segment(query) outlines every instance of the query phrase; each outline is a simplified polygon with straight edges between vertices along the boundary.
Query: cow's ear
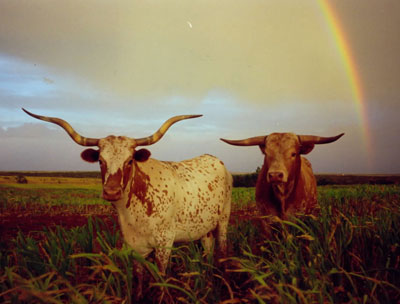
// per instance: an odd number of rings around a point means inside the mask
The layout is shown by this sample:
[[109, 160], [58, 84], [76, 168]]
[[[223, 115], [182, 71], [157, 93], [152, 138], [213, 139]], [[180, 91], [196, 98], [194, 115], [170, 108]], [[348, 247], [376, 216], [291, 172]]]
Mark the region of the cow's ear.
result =
[[81, 154], [81, 158], [86, 161], [91, 163], [96, 162], [99, 160], [99, 150], [89, 149], [85, 149]]
[[134, 155], [134, 159], [139, 162], [142, 162], [147, 161], [151, 154], [151, 152], [149, 150], [145, 149], [141, 149], [137, 151], [135, 151]]
[[314, 146], [314, 144], [312, 143], [308, 144], [301, 144], [300, 149], [300, 154], [307, 154], [313, 150]]
[[266, 154], [265, 151], [265, 145], [259, 145], [259, 147], [261, 151], [264, 155]]

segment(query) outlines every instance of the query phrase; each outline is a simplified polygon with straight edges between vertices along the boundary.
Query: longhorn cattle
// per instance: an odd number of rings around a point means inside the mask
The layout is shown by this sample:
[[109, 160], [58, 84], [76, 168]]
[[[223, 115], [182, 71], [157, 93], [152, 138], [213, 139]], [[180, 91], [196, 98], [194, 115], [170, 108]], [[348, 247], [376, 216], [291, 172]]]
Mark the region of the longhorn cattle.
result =
[[226, 236], [231, 207], [232, 177], [225, 167], [222, 161], [210, 155], [203, 155], [192, 159], [179, 162], [165, 162], [149, 158], [150, 152], [145, 149], [136, 149], [137, 147], [150, 145], [156, 143], [166, 132], [171, 125], [181, 120], [198, 117], [202, 115], [182, 115], [171, 118], [162, 125], [159, 130], [149, 137], [136, 139], [122, 136], [110, 136], [103, 138], [87, 138], [80, 135], [65, 121], [59, 118], [47, 117], [34, 114], [23, 109], [26, 113], [35, 118], [56, 124], [62, 127], [77, 144], [84, 146], [98, 146], [97, 150], [87, 149], [82, 152], [81, 157], [88, 162], [99, 162], [100, 166], [103, 186], [103, 198], [111, 202], [117, 210], [120, 225], [124, 239], [132, 248], [145, 257], [155, 250], [155, 258], [161, 272], [165, 271], [170, 254], [171, 247], [175, 241], [188, 241], [201, 239], [207, 252], [211, 250], [214, 230], [216, 235], [220, 254], [224, 255], [226, 251]]
[[[239, 146], [251, 146], [258, 145], [265, 156], [263, 165], [259, 173], [256, 185], [256, 202], [259, 212], [264, 216], [277, 216], [282, 219], [299, 212], [310, 214], [314, 213], [317, 208], [317, 199], [316, 180], [310, 162], [300, 154], [308, 154], [313, 149], [315, 144], [324, 144], [333, 142], [339, 139], [345, 133], [332, 137], [323, 137], [308, 135], [296, 135], [292, 133], [273, 133], [266, 136], [259, 136], [241, 140], [234, 140], [220, 139], [229, 144]], [[267, 236], [271, 233], [267, 220], [261, 222]]]

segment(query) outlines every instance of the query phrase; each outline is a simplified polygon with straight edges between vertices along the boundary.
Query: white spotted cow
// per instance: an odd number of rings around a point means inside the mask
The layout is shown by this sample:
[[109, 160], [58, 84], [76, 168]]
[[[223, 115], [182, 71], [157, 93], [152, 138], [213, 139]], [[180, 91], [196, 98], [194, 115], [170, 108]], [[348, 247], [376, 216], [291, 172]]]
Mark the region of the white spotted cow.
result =
[[103, 198], [113, 204], [117, 210], [120, 224], [124, 239], [133, 249], [145, 257], [155, 250], [155, 258], [161, 272], [165, 271], [169, 258], [171, 248], [174, 242], [185, 242], [198, 239], [202, 240], [206, 250], [211, 251], [214, 230], [217, 238], [220, 254], [225, 256], [227, 247], [227, 229], [231, 208], [232, 176], [226, 169], [222, 161], [210, 155], [203, 155], [192, 159], [179, 162], [166, 162], [149, 158], [150, 152], [146, 149], [136, 149], [137, 147], [154, 144], [163, 136], [171, 125], [183, 119], [195, 118], [202, 115], [188, 115], [176, 116], [166, 121], [157, 132], [148, 137], [138, 139], [121, 136], [110, 136], [98, 139], [81, 137], [65, 120], [37, 115], [23, 109], [26, 113], [35, 118], [56, 124], [62, 127], [77, 144], [84, 146], [97, 146], [99, 150], [87, 149], [82, 152], [81, 157], [88, 162], [99, 162], [100, 166], [103, 186]]

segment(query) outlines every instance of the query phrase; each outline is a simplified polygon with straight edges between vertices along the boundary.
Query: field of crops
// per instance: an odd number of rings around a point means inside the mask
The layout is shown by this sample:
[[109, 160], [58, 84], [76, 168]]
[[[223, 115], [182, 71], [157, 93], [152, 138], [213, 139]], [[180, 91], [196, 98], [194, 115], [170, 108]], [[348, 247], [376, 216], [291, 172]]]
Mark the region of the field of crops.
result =
[[123, 243], [115, 212], [111, 206], [100, 198], [101, 185], [97, 179], [84, 179], [55, 177], [44, 180], [39, 177], [30, 177], [27, 183], [16, 183], [14, 179], [3, 177], [0, 181], [0, 303], [133, 303], [137, 284], [133, 271], [133, 261], [141, 262], [146, 270], [143, 303], [400, 303], [400, 185], [386, 185], [319, 186], [318, 190], [321, 209], [319, 217], [301, 216], [291, 221], [275, 221], [273, 238], [265, 241], [259, 231], [254, 199], [254, 188], [233, 188], [233, 209], [229, 231], [229, 256], [220, 260], [204, 255], [200, 243], [175, 244], [166, 276], [161, 276], [151, 255], [146, 261]]

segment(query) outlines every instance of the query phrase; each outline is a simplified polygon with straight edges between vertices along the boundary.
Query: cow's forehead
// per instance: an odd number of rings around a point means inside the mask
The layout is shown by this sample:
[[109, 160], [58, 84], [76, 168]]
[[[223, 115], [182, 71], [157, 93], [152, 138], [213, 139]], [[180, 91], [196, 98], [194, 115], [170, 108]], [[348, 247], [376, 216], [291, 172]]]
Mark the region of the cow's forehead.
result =
[[268, 135], [266, 143], [268, 149], [279, 150], [286, 150], [292, 147], [294, 147], [292, 148], [298, 147], [299, 143], [298, 136], [292, 133], [273, 133], [269, 135]]
[[108, 167], [112, 167], [114, 163], [118, 167], [133, 155], [136, 144], [135, 140], [127, 137], [121, 136], [108, 136], [108, 137], [100, 139], [98, 145], [100, 149], [100, 156], [108, 163]]

